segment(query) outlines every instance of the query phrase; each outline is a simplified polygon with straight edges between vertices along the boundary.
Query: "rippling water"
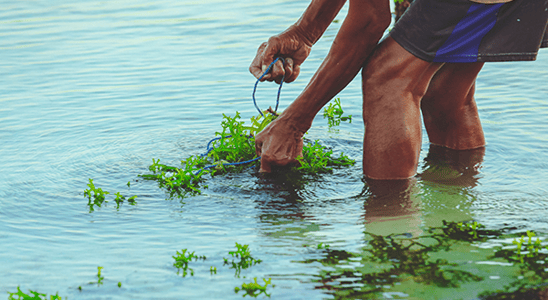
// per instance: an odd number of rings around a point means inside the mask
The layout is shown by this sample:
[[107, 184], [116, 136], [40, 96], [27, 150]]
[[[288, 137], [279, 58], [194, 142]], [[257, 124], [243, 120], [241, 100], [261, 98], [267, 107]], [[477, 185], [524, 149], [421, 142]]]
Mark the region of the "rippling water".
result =
[[[271, 290], [274, 299], [330, 298], [311, 280], [318, 272], [319, 265], [297, 263], [316, 255], [310, 248], [321, 242], [354, 252], [364, 244], [363, 230], [379, 234], [404, 233], [420, 235], [427, 226], [439, 226], [442, 220], [476, 220], [493, 229], [514, 227], [516, 231], [534, 230], [541, 235], [548, 234], [548, 133], [548, 52], [542, 49], [537, 61], [487, 64], [478, 79], [476, 96], [488, 144], [484, 152], [447, 153], [434, 148], [430, 151], [425, 133], [419, 177], [404, 196], [393, 195], [394, 187], [373, 187], [363, 183], [361, 173], [361, 90], [359, 77], [340, 95], [345, 113], [354, 115], [353, 123], [330, 129], [319, 114], [308, 136], [356, 159], [359, 164], [318, 178], [302, 187], [285, 182], [263, 178], [253, 171], [213, 178], [202, 195], [181, 200], [168, 200], [154, 182], [141, 182], [136, 175], [145, 173], [153, 157], [174, 165], [187, 156], [203, 152], [206, 142], [218, 129], [222, 114], [240, 111], [245, 120], [256, 113], [250, 99], [254, 78], [246, 71], [259, 43], [283, 30], [299, 17], [309, 1], [0, 1], [0, 292], [30, 289], [78, 299], [123, 299], [240, 298], [233, 288], [254, 277], [271, 277], [276, 286]], [[326, 54], [340, 23], [334, 23], [315, 47], [299, 79], [283, 88], [281, 110], [298, 95]], [[103, 190], [138, 196], [138, 205], [116, 208], [112, 203], [90, 214], [83, 195], [89, 177]], [[246, 278], [237, 278], [222, 262], [236, 243], [249, 244], [253, 255], [264, 261], [243, 273]], [[192, 264], [196, 275], [182, 278], [172, 266], [174, 252], [184, 248], [209, 257], [205, 262]], [[273, 105], [276, 86], [265, 84], [259, 86], [258, 96], [261, 107]], [[97, 266], [103, 266], [104, 286], [88, 285], [96, 279]], [[216, 266], [218, 274], [210, 274], [210, 266]]]

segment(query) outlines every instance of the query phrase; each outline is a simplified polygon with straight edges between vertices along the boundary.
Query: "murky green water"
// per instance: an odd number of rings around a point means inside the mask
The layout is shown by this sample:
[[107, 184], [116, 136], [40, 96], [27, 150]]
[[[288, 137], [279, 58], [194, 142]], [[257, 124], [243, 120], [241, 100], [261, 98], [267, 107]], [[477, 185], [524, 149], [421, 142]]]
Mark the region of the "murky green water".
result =
[[[202, 195], [183, 199], [166, 200], [166, 193], [153, 182], [141, 181], [137, 175], [145, 173], [155, 157], [174, 166], [187, 156], [204, 152], [206, 142], [218, 131], [222, 113], [241, 112], [245, 120], [256, 114], [250, 98], [254, 79], [246, 70], [260, 42], [286, 28], [299, 17], [309, 1], [0, 1], [0, 293], [31, 290], [77, 299], [239, 299], [244, 294], [233, 289], [256, 278], [271, 278], [275, 287], [267, 289], [273, 299], [303, 299], [344, 298], [352, 284], [362, 290], [365, 279], [335, 283], [340, 268], [354, 269], [354, 274], [371, 274], [389, 264], [354, 258], [325, 262], [335, 250], [368, 257], [371, 235], [405, 234], [409, 237], [426, 236], [428, 228], [442, 226], [442, 220], [455, 221], [476, 220], [491, 229], [517, 235], [531, 229], [544, 239], [548, 234], [548, 84], [548, 53], [543, 49], [536, 62], [499, 63], [487, 65], [478, 78], [477, 99], [488, 144], [484, 152], [448, 153], [432, 149], [424, 136], [420, 174], [410, 188], [364, 184], [361, 173], [361, 95], [359, 78], [340, 94], [345, 113], [354, 115], [353, 122], [330, 129], [319, 114], [308, 136], [359, 161], [356, 166], [312, 179], [303, 186], [259, 175], [255, 170], [212, 178]], [[399, 273], [399, 284], [380, 284], [380, 292], [366, 297], [422, 299], [475, 298], [482, 291], [499, 289], [518, 279], [517, 265], [489, 258], [493, 251], [513, 241], [494, 237], [485, 242], [457, 242], [448, 250], [430, 254], [431, 259], [444, 258], [458, 265], [453, 268], [483, 277], [481, 281], [461, 282], [457, 287], [442, 287]], [[326, 54], [340, 23], [334, 23], [315, 47], [299, 80], [283, 88], [281, 110], [298, 95]], [[124, 205], [117, 210], [114, 201], [90, 214], [83, 192], [90, 177], [103, 190], [138, 196], [136, 206]], [[249, 245], [252, 256], [263, 261], [241, 272], [239, 279], [224, 261], [237, 243]], [[185, 247], [208, 259], [190, 262], [195, 276], [177, 274], [172, 256]], [[261, 108], [274, 104], [276, 85], [266, 83], [259, 86], [258, 97]], [[97, 281], [97, 266], [102, 267], [103, 285], [87, 283]], [[329, 244], [332, 250], [318, 249], [318, 243]]]

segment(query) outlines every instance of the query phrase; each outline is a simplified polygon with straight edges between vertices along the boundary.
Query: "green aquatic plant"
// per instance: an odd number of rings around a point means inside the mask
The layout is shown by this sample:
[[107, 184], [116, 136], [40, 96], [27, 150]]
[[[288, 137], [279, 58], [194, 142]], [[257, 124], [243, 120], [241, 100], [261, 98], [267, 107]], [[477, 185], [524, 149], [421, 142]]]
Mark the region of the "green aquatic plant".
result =
[[103, 268], [102, 266], [98, 266], [97, 269], [98, 269], [97, 276], [97, 284], [98, 286], [103, 284], [104, 276], [102, 276], [101, 272]]
[[169, 193], [170, 197], [178, 196], [182, 198], [189, 194], [192, 196], [200, 194], [200, 185], [203, 181], [202, 176], [206, 173], [200, 171], [206, 164], [206, 159], [198, 156], [191, 156], [188, 159], [181, 161], [182, 168], [170, 166], [164, 164], [160, 164], [160, 159], [152, 159], [153, 164], [149, 166], [149, 170], [154, 174], [143, 174], [139, 176], [146, 180], [154, 180], [158, 182], [160, 188], [166, 188]]
[[[246, 269], [254, 265], [262, 262], [262, 260], [253, 258], [251, 255], [249, 248], [249, 245], [246, 244], [242, 245], [236, 242], [234, 246], [238, 249], [235, 251], [230, 251], [228, 252], [233, 258], [230, 263], [228, 258], [224, 258], [224, 265], [231, 265], [231, 268], [235, 269], [236, 273], [238, 277], [242, 269]], [[239, 258], [239, 261], [235, 261], [234, 258]]]
[[265, 111], [263, 115], [259, 115], [257, 116], [251, 117], [251, 126], [244, 126], [243, 129], [248, 130], [249, 130], [249, 134], [253, 136], [258, 133], [262, 131], [267, 125], [277, 118], [277, 114], [269, 113], [270, 111]]
[[271, 284], [271, 277], [267, 280], [263, 278], [264, 284], [264, 285], [259, 284], [256, 277], [254, 277], [254, 281], [249, 283], [243, 283], [241, 287], [235, 287], [235, 293], [238, 293], [240, 290], [245, 291], [244, 298], [247, 294], [248, 295], [255, 298], [264, 293], [267, 297], [270, 297], [270, 294], [266, 294], [266, 290], [269, 284], [270, 285], [275, 286]]
[[535, 280], [548, 281], [548, 246], [546, 247], [542, 244], [542, 240], [538, 236], [534, 242], [532, 238], [536, 236], [534, 232], [527, 231], [526, 236], [521, 235], [519, 239], [515, 239], [511, 242], [517, 247], [514, 249], [509, 249], [505, 248], [497, 250], [493, 256], [493, 258], [503, 258], [508, 261], [519, 265], [523, 275], [530, 277], [530, 281], [534, 282]]
[[195, 255], [195, 252], [189, 252], [186, 248], [181, 250], [181, 252], [177, 251], [175, 256], [171, 256], [173, 257], [175, 261], [173, 265], [175, 267], [178, 269], [177, 274], [179, 274], [179, 271], [182, 270], [182, 275], [184, 278], [187, 274], [187, 270], [190, 270], [190, 275], [194, 277], [194, 271], [193, 269], [188, 267], [189, 262], [193, 261], [192, 260], [196, 261], [200, 259], [201, 260], [206, 260], [206, 256], [201, 256]]
[[[91, 285], [93, 284], [97, 284], [97, 286], [99, 286], [103, 284], [104, 276], [101, 274], [102, 272], [103, 267], [102, 266], [98, 266], [97, 269], [97, 281], [92, 281], [87, 283]], [[82, 288], [81, 286], [80, 286], [78, 288], [81, 292]]]
[[350, 166], [355, 164], [355, 161], [351, 159], [343, 153], [340, 154], [338, 158], [332, 157], [333, 153], [333, 150], [328, 150], [327, 147], [320, 145], [317, 140], [313, 143], [305, 143], [303, 147], [303, 156], [297, 158], [300, 164], [297, 168], [298, 171], [307, 174], [330, 173], [333, 171], [333, 166]]
[[[252, 127], [245, 127], [243, 121], [240, 121], [240, 115], [238, 111], [234, 117], [223, 114], [223, 121], [221, 122], [222, 130], [221, 132], [216, 132], [216, 136], [220, 138], [213, 143], [213, 148], [209, 155], [215, 162], [221, 161], [236, 162], [251, 160], [256, 157], [253, 135], [255, 131]], [[254, 119], [253, 122], [258, 123], [258, 120]]]
[[135, 205], [136, 203], [135, 198], [136, 200], [137, 196], [133, 196], [126, 199], [125, 196], [121, 195], [120, 192], [118, 192], [114, 195], [117, 197], [113, 200], [115, 201], [117, 205], [117, 209], [119, 208], [122, 203], [126, 200], [131, 205]]
[[[258, 160], [249, 163], [241, 164], [236, 163], [257, 159], [255, 148], [255, 135], [262, 130], [271, 122], [275, 120], [276, 116], [265, 112], [264, 116], [251, 117], [251, 125], [247, 126], [241, 119], [240, 113], [236, 112], [234, 117], [223, 114], [221, 125], [222, 130], [216, 133], [215, 139], [210, 142], [207, 154], [191, 156], [181, 162], [181, 167], [170, 166], [160, 163], [160, 159], [152, 159], [153, 163], [149, 167], [149, 171], [153, 174], [143, 174], [139, 176], [147, 180], [154, 180], [158, 182], [160, 188], [166, 188], [170, 198], [192, 196], [200, 194], [202, 189], [208, 187], [203, 184], [207, 175], [216, 175], [230, 172], [237, 173], [252, 166], [259, 166]], [[335, 166], [350, 166], [356, 162], [342, 153], [338, 158], [333, 156], [333, 151], [316, 142], [304, 142], [303, 156], [299, 158], [300, 165], [294, 169], [304, 174], [330, 173]], [[237, 165], [227, 165], [231, 163]]]
[[111, 193], [104, 191], [100, 188], [96, 188], [93, 182], [93, 179], [89, 178], [89, 182], [88, 185], [89, 189], [84, 190], [84, 197], [88, 197], [88, 205], [90, 209], [90, 212], [94, 211], [94, 206], [101, 207], [101, 205], [105, 202], [109, 202], [105, 200], [105, 196]]
[[56, 293], [55, 295], [50, 295], [49, 297], [45, 294], [39, 293], [35, 291], [29, 290], [29, 294], [27, 294], [22, 291], [21, 291], [20, 287], [17, 287], [17, 292], [15, 293], [7, 292], [9, 296], [8, 295], [8, 300], [63, 300], [63, 298]]
[[[84, 196], [88, 198], [88, 205], [90, 209], [90, 213], [94, 211], [94, 207], [101, 207], [104, 203], [108, 203], [108, 200], [106, 200], [106, 195], [110, 194], [110, 192], [102, 190], [102, 188], [96, 188], [93, 182], [93, 179], [89, 178], [89, 182], [88, 185], [89, 189], [84, 190]], [[131, 205], [136, 205], [137, 202], [134, 200], [138, 197], [136, 195], [125, 199], [127, 198], [118, 192], [114, 195], [116, 196], [114, 200], [117, 204], [116, 208], [119, 209], [120, 205], [126, 200]]]
[[328, 104], [327, 108], [324, 108], [323, 117], [328, 119], [328, 126], [331, 127], [340, 125], [341, 121], [349, 121], [350, 124], [352, 120], [352, 115], [344, 116], [342, 116], [344, 112], [341, 105], [340, 98], [336, 98], [332, 102]]
[[504, 258], [513, 263], [518, 263], [524, 265], [528, 269], [538, 269], [534, 267], [538, 265], [541, 270], [537, 273], [542, 277], [548, 279], [548, 273], [544, 272], [545, 266], [545, 262], [548, 262], [548, 253], [541, 252], [544, 248], [548, 252], [548, 247], [544, 247], [540, 238], [537, 237], [535, 241], [532, 239], [537, 235], [531, 231], [526, 231], [526, 236], [521, 235], [519, 239], [515, 238], [512, 242], [517, 247], [514, 249], [501, 249], [496, 252], [494, 256]]
[[519, 239], [515, 238], [512, 242], [517, 247], [514, 249], [509, 249], [505, 247], [496, 250], [490, 258], [495, 259], [504, 259], [509, 262], [515, 264], [519, 267], [519, 273], [518, 280], [507, 285], [503, 289], [494, 291], [487, 291], [480, 294], [480, 299], [490, 300], [493, 299], [545, 299], [545, 296], [548, 292], [548, 288], [546, 284], [548, 281], [548, 247], [544, 247], [540, 238], [533, 239], [536, 235], [534, 232], [526, 231], [526, 235], [520, 235]]
[[[439, 258], [438, 253], [448, 251], [457, 243], [465, 243], [461, 237], [474, 237], [469, 232], [475, 225], [462, 225], [469, 223], [444, 222], [444, 226], [430, 228], [427, 235], [415, 237], [405, 234], [395, 234], [384, 236], [366, 232], [366, 245], [358, 252], [353, 252], [340, 249], [323, 248], [321, 243], [317, 249], [322, 249], [323, 257], [319, 259], [307, 259], [303, 263], [320, 263], [325, 266], [313, 281], [319, 283], [319, 288], [328, 290], [337, 299], [350, 299], [361, 298], [370, 299], [383, 298], [382, 294], [387, 287], [394, 287], [406, 281], [412, 280], [417, 283], [444, 288], [456, 288], [467, 282], [477, 282], [482, 281], [483, 277], [467, 271], [459, 269], [460, 264], [445, 259]], [[480, 230], [477, 234], [478, 239], [484, 238]], [[476, 223], [475, 228], [483, 227]]]
[[[527, 258], [537, 259], [539, 255], [539, 252], [542, 248], [542, 243], [539, 237], [533, 243], [532, 239], [535, 235], [535, 233], [530, 231], [526, 231], [527, 239], [527, 243], [525, 244], [524, 236], [521, 236], [519, 240], [514, 239], [513, 244], [517, 245], [516, 250], [516, 256], [511, 257], [518, 260], [522, 263], [524, 263], [524, 259]], [[521, 253], [524, 247], [527, 253]], [[548, 246], [547, 249], [548, 251]]]
[[[317, 248], [322, 250], [322, 258], [307, 259], [301, 263], [321, 263], [324, 267], [313, 281], [319, 284], [319, 288], [324, 289], [336, 299], [371, 299], [384, 298], [383, 293], [398, 290], [397, 285], [417, 284], [442, 288], [457, 288], [469, 282], [484, 282], [485, 273], [479, 272], [477, 268], [466, 266], [471, 263], [462, 263], [469, 259], [455, 256], [455, 262], [448, 254], [463, 247], [472, 247], [473, 251], [486, 256], [479, 261], [494, 260], [493, 269], [504, 260], [519, 271], [514, 281], [501, 290], [478, 292], [479, 299], [544, 299], [542, 295], [548, 292], [548, 248], [541, 238], [529, 231], [513, 240], [514, 247], [502, 246], [508, 240], [504, 230], [489, 230], [483, 225], [475, 221], [461, 222], [453, 222], [443, 221], [443, 226], [427, 228], [422, 235], [414, 237], [409, 234], [394, 234], [383, 236], [365, 232], [365, 246], [357, 252], [329, 248], [323, 249], [321, 242]], [[475, 246], [498, 238], [502, 238], [492, 250], [478, 251]]]
[[[104, 284], [104, 280], [105, 278], [102, 272], [104, 268], [105, 267], [99, 266], [97, 268], [96, 281], [91, 281], [86, 284], [90, 285], [94, 285], [97, 284], [97, 286], [100, 286]], [[81, 285], [76, 288], [80, 291], [84, 290], [83, 289]], [[120, 287], [122, 286], [121, 282], [118, 282], [117, 286]]]
[[320, 242], [317, 246], [317, 249], [328, 249], [331, 247], [329, 246], [331, 245], [327, 244], [324, 245], [322, 241], [321, 244]]
[[[490, 230], [486, 230], [485, 226], [475, 221], [465, 222], [448, 222], [444, 220], [441, 229], [446, 236], [454, 240], [471, 241], [483, 241], [487, 239], [487, 237], [500, 235], [500, 233], [496, 231]], [[432, 232], [438, 230], [438, 228], [434, 228], [429, 230]]]

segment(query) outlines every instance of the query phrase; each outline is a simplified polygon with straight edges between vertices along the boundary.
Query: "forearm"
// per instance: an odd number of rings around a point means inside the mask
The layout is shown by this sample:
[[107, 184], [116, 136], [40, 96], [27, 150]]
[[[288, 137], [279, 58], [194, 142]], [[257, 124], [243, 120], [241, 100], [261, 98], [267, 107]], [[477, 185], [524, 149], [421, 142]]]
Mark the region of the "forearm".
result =
[[349, 12], [334, 41], [328, 55], [299, 97], [284, 111], [283, 116], [291, 120], [299, 120], [299, 124], [295, 124], [300, 130], [305, 131], [310, 127], [315, 116], [323, 106], [345, 87], [355, 77], [381, 37], [390, 20], [390, 13], [386, 2], [386, 8], [382, 8], [371, 11], [374, 6], [371, 2], [360, 0], [355, 0], [350, 2]]
[[296, 30], [309, 42], [309, 46], [311, 46], [320, 38], [336, 16], [347, 0], [313, 0], [301, 17], [295, 24], [287, 30]]

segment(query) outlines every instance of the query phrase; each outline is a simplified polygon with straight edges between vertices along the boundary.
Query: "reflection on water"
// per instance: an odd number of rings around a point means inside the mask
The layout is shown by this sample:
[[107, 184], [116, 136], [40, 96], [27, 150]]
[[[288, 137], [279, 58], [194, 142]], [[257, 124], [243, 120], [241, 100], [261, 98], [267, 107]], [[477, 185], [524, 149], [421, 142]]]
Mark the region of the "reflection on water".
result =
[[[272, 278], [272, 297], [278, 299], [327, 299], [338, 286], [335, 280], [318, 281], [319, 274], [328, 274], [321, 260], [335, 253], [342, 264], [366, 277], [374, 266], [366, 257], [371, 240], [385, 241], [421, 238], [447, 221], [476, 220], [490, 228], [518, 235], [529, 229], [544, 238], [548, 232], [548, 190], [545, 183], [548, 176], [548, 98], [547, 51], [541, 51], [537, 62], [487, 64], [478, 77], [476, 98], [487, 142], [485, 149], [457, 152], [428, 145], [425, 132], [418, 177], [408, 181], [396, 182], [364, 181], [360, 168], [363, 127], [361, 123], [361, 85], [358, 77], [339, 95], [345, 115], [354, 115], [352, 123], [342, 122], [334, 131], [320, 114], [307, 136], [358, 161], [355, 167], [335, 169], [332, 174], [302, 176], [281, 172], [274, 176], [264, 176], [253, 170], [210, 178], [202, 195], [172, 201], [155, 182], [142, 181], [137, 175], [146, 173], [153, 157], [171, 166], [191, 155], [203, 153], [208, 140], [219, 130], [222, 114], [240, 111], [244, 120], [256, 113], [250, 98], [254, 81], [247, 69], [259, 43], [295, 22], [310, 1], [120, 1], [0, 1], [0, 246], [0, 292], [30, 289], [73, 299], [148, 299], [153, 298], [240, 299], [233, 289], [252, 278]], [[495, 268], [486, 263], [486, 252], [469, 243], [454, 243], [449, 252], [439, 251], [429, 254], [429, 262], [441, 259], [460, 264], [456, 269], [486, 278], [479, 285], [473, 280], [460, 283], [462, 288], [438, 288], [435, 293], [473, 299], [485, 284], [502, 287], [516, 278], [517, 265]], [[300, 79], [283, 87], [280, 111], [299, 94], [325, 56], [341, 22], [335, 22], [317, 44], [303, 66]], [[254, 256], [264, 262], [242, 271], [240, 279], [222, 263], [236, 243], [249, 245]], [[208, 258], [191, 266], [195, 276], [177, 277], [172, 255], [183, 248]], [[97, 187], [111, 192], [109, 203], [91, 213], [83, 194], [90, 177]], [[385, 296], [429, 299], [430, 285], [406, 279], [398, 277], [407, 290], [395, 290]], [[258, 97], [261, 108], [274, 104], [277, 85], [262, 83]], [[137, 206], [122, 205], [117, 210], [113, 194], [137, 195]], [[100, 286], [86, 284], [96, 280], [99, 265], [105, 282]], [[493, 248], [503, 242], [487, 240], [482, 246]], [[498, 279], [488, 279], [487, 272], [497, 272]], [[316, 246], [329, 244], [331, 253]], [[388, 260], [378, 266], [390, 266], [393, 262]], [[346, 7], [337, 19], [344, 18]]]
[[321, 258], [314, 258], [301, 261], [305, 265], [320, 263], [319, 273], [313, 277], [318, 284], [316, 288], [323, 290], [337, 299], [371, 299], [400, 297], [418, 299], [431, 298], [435, 299], [474, 298], [479, 295], [481, 299], [544, 299], [547, 291], [546, 284], [548, 277], [544, 262], [548, 257], [548, 246], [545, 250], [541, 240], [524, 242], [529, 252], [521, 255], [515, 248], [509, 249], [505, 244], [480, 248], [478, 243], [492, 242], [494, 237], [500, 240], [503, 231], [486, 230], [476, 222], [466, 223], [444, 222], [442, 227], [429, 227], [423, 235], [416, 237], [406, 234], [391, 234], [384, 236], [365, 232], [364, 237], [365, 246], [357, 252], [318, 247], [317, 251], [322, 253]]
[[422, 180], [466, 187], [475, 187], [480, 177], [480, 170], [485, 154], [485, 147], [469, 150], [462, 150], [458, 151], [431, 144], [424, 163], [423, 170], [418, 176]]

